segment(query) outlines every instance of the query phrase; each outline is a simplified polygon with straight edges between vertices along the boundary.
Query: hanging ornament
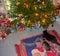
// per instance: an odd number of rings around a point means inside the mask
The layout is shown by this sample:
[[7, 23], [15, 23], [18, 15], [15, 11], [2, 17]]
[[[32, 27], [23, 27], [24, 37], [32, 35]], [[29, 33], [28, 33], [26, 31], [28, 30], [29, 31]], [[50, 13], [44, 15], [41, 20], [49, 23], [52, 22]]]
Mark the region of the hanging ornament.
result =
[[45, 19], [42, 19], [42, 23], [45, 23]]
[[28, 27], [31, 28], [32, 27], [32, 23], [31, 20], [29, 20], [24, 24]]
[[20, 3], [21, 2], [17, 2], [16, 5], [18, 6]]
[[38, 7], [37, 9], [38, 6], [37, 5], [33, 5], [32, 8], [33, 12], [34, 10], [37, 11]]
[[27, 24], [30, 24], [31, 22], [32, 21], [28, 20]]
[[47, 15], [45, 14], [46, 19], [47, 17]]
[[23, 14], [20, 14], [17, 16], [22, 17], [23, 17]]
[[23, 17], [21, 20], [22, 25], [23, 24], [25, 24], [25, 21]]
[[43, 7], [40, 6], [39, 8], [41, 9]]
[[27, 8], [30, 6], [26, 3], [24, 3], [24, 7]]
[[26, 7], [27, 8], [30, 6], [27, 4]]
[[42, 9], [42, 5], [39, 5], [39, 9]]
[[6, 35], [7, 35], [5, 31], [2, 31], [1, 37], [3, 38], [1, 39], [5, 39]]
[[45, 5], [45, 2], [43, 0], [42, 5]]
[[53, 27], [54, 27], [53, 23], [52, 26]]
[[35, 16], [39, 16], [39, 14], [37, 13], [35, 13]]
[[35, 4], [34, 9], [37, 10], [37, 6]]
[[42, 10], [44, 10], [45, 7], [43, 5], [39, 5], [39, 9]]

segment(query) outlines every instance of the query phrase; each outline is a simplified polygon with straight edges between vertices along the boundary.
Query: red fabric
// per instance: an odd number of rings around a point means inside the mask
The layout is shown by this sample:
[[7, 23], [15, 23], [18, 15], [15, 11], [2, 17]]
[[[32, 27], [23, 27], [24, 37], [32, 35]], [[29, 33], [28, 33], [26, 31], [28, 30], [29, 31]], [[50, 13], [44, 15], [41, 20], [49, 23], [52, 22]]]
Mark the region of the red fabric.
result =
[[21, 43], [18, 45], [17, 44], [15, 45], [17, 56], [27, 56], [27, 54]]
[[[47, 51], [46, 54], [48, 56], [56, 56], [56, 53], [55, 53], [51, 51]], [[37, 49], [41, 52], [44, 52], [44, 50], [41, 46], [41, 48], [35, 48]]]
[[41, 48], [35, 48], [37, 49], [41, 52], [44, 52], [44, 50], [41, 46]]
[[47, 51], [46, 54], [48, 56], [56, 56], [56, 54], [50, 51]]
[[15, 45], [16, 51], [17, 56], [22, 56], [20, 54], [20, 50], [19, 45], [15, 44], [17, 45]]
[[20, 48], [21, 52], [20, 50], [21, 56], [27, 56], [27, 52], [26, 51], [23, 47], [21, 43], [20, 44]]

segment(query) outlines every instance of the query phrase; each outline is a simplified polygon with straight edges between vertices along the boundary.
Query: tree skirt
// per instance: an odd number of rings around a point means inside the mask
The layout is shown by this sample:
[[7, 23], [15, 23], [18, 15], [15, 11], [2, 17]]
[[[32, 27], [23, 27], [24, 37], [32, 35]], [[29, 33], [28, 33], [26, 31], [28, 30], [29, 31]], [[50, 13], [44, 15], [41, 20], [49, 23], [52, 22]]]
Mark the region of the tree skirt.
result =
[[[17, 54], [17, 56], [34, 56], [34, 55], [37, 56], [38, 54], [36, 54], [38, 52], [38, 53], [41, 53], [41, 55], [54, 56], [55, 55], [55, 56], [60, 56], [60, 46], [57, 45], [53, 43], [50, 42], [48, 42], [51, 47], [51, 51], [47, 52], [44, 49], [42, 45], [42, 38], [43, 38], [43, 34], [40, 34], [41, 35], [33, 36], [33, 37], [27, 38], [20, 41], [20, 43], [19, 44], [15, 44], [15, 48], [16, 48], [16, 54]], [[60, 44], [60, 42], [59, 41], [60, 41], [60, 35], [55, 30], [50, 30], [50, 31], [48, 31], [51, 34], [55, 36]], [[40, 47], [40, 48], [39, 47]], [[40, 50], [40, 51], [39, 51]], [[56, 54], [56, 55], [55, 54]]]

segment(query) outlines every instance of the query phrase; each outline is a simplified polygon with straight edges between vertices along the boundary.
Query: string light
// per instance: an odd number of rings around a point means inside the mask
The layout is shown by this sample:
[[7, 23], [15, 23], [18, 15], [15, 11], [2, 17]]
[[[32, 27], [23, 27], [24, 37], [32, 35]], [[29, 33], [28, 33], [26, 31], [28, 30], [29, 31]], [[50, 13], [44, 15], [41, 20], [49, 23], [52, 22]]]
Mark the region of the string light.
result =
[[42, 19], [42, 23], [45, 23], [45, 19]]
[[43, 0], [42, 5], [45, 5], [45, 2]]
[[18, 6], [20, 3], [21, 2], [17, 2], [16, 5]]
[[39, 16], [39, 14], [37, 13], [35, 13], [35, 16]]

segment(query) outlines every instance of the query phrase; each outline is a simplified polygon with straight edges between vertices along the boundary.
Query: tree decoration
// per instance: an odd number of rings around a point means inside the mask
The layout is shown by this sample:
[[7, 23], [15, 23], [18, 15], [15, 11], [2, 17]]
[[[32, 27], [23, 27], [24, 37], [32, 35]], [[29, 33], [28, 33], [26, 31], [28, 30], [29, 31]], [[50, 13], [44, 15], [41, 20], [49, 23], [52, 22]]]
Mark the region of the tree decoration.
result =
[[20, 3], [21, 2], [17, 2], [16, 5], [18, 6]]
[[45, 5], [45, 3], [46, 2], [42, 1], [42, 5]]
[[[33, 26], [36, 22], [37, 24], [39, 20], [41, 26], [43, 27], [47, 26], [45, 27], [49, 28], [47, 27], [55, 21], [51, 18], [55, 18], [56, 14], [57, 16], [56, 12], [57, 8], [54, 6], [52, 1], [50, 0], [18, 0], [12, 1], [13, 0], [9, 1], [11, 2], [10, 6], [13, 6], [9, 12], [10, 16], [9, 14], [10, 17], [15, 17], [11, 15], [16, 14], [17, 14], [17, 18], [19, 18], [21, 19], [22, 16], [24, 19], [23, 21], [23, 19], [19, 21], [21, 22], [17, 22], [20, 23], [25, 25], [25, 27], [29, 27], [32, 28], [32, 24]], [[15, 22], [16, 24], [16, 21]]]

